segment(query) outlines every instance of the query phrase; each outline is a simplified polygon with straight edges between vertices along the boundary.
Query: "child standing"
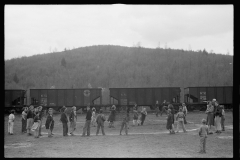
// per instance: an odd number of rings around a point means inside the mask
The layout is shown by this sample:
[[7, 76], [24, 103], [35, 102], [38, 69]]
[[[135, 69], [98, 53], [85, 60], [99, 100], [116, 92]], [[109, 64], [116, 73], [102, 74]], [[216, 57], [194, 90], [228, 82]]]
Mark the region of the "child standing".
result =
[[101, 128], [103, 136], [104, 134], [105, 136], [104, 127], [104, 123], [106, 119], [104, 114], [103, 113], [102, 109], [100, 109], [99, 113], [96, 118], [97, 126], [97, 130], [96, 135], [98, 135], [99, 131], [100, 127]]
[[34, 137], [37, 138], [39, 138], [39, 131], [40, 123], [39, 112], [36, 111], [35, 114], [33, 127], [32, 125], [32, 131], [36, 131], [34, 133]]
[[221, 105], [222, 112], [221, 123], [222, 131], [225, 131], [224, 120], [225, 122], [225, 114], [224, 107], [225, 106]]
[[48, 131], [48, 137], [52, 137], [53, 133], [52, 132], [54, 127], [53, 112], [52, 108], [49, 108], [47, 117], [46, 121], [45, 126]]
[[8, 125], [8, 134], [13, 135], [13, 129], [15, 117], [14, 114], [14, 110], [11, 110], [11, 112], [9, 116]]
[[63, 136], [68, 136], [68, 119], [66, 114], [67, 108], [64, 106], [63, 105], [61, 117], [60, 121], [62, 122], [63, 126]]
[[172, 104], [169, 104], [168, 107], [171, 111], [172, 117], [172, 131], [173, 135], [175, 132], [174, 129], [175, 131], [174, 127], [175, 129], [174, 124], [174, 119], [175, 121], [174, 116], [175, 112], [174, 108]]
[[88, 104], [87, 108], [86, 121], [84, 126], [83, 131], [82, 137], [85, 137], [86, 130], [87, 132], [87, 136], [90, 136], [90, 132], [91, 122], [92, 113], [90, 109], [90, 107]]
[[91, 121], [93, 127], [95, 127], [96, 119], [96, 110], [93, 106], [92, 110], [92, 114]]
[[76, 107], [74, 106], [73, 105], [72, 110], [69, 117], [71, 132], [69, 133], [73, 136], [74, 136], [73, 132], [75, 131], [76, 127], [77, 116], [76, 111]]
[[39, 136], [42, 136], [41, 131], [42, 124], [44, 113], [45, 112], [41, 109], [44, 107], [40, 106], [38, 108], [40, 123], [39, 126]]
[[115, 110], [116, 108], [114, 104], [111, 108], [110, 113], [108, 120], [110, 123], [109, 124], [109, 128], [113, 127], [114, 128], [115, 128], [114, 125], [115, 118], [116, 112]]
[[141, 124], [142, 126], [144, 122], [147, 115], [146, 107], [145, 109], [144, 107], [141, 113], [141, 118], [142, 116], [141, 120]]
[[127, 136], [128, 134], [128, 127], [129, 117], [129, 113], [128, 113], [124, 115], [123, 118], [122, 125], [121, 123], [120, 135], [123, 135], [121, 133], [124, 127], [125, 127], [125, 132]]
[[209, 131], [208, 126], [206, 124], [206, 120], [204, 119], [202, 119], [202, 125], [199, 130], [200, 142], [200, 151], [197, 153], [206, 153], [206, 141], [207, 135]]
[[29, 136], [32, 135], [30, 129], [31, 131], [31, 128], [33, 124], [33, 120], [34, 116], [33, 111], [34, 107], [31, 105], [29, 108], [27, 115], [27, 132]]
[[22, 133], [26, 133], [27, 131], [26, 127], [27, 121], [27, 109], [29, 108], [25, 107], [22, 113]]
[[182, 110], [184, 114], [184, 119], [183, 117], [184, 121], [184, 124], [187, 124], [186, 117], [188, 111], [187, 110], [186, 104], [184, 103], [182, 103], [182, 108], [183, 106]]
[[185, 128], [184, 121], [185, 114], [183, 112], [181, 107], [179, 110], [179, 111], [176, 116], [176, 120], [178, 123], [177, 124], [177, 128], [176, 133], [180, 132], [179, 131], [179, 125], [181, 125], [184, 132], [187, 132]]
[[136, 124], [138, 119], [138, 115], [137, 108], [135, 106], [133, 109], [133, 126], [135, 126], [135, 124]]
[[173, 118], [172, 117], [171, 109], [168, 109], [167, 114], [167, 123], [166, 127], [169, 131], [169, 134], [174, 134], [173, 130], [172, 129]]

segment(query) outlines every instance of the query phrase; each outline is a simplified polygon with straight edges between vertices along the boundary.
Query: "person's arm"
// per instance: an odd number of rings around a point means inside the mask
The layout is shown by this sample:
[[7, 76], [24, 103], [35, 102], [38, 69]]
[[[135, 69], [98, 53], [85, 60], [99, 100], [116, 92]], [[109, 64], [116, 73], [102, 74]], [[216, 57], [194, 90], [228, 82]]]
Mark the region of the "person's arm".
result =
[[200, 127], [199, 132], [199, 136], [201, 136], [202, 128], [203, 127]]

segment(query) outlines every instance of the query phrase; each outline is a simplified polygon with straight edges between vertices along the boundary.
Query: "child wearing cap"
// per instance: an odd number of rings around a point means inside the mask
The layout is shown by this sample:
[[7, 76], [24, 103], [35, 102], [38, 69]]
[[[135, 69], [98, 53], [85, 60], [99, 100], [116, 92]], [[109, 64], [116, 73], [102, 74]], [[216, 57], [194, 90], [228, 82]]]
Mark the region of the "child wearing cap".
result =
[[14, 110], [11, 110], [11, 112], [9, 116], [8, 125], [8, 134], [13, 135], [13, 129], [15, 117], [14, 114]]
[[96, 110], [93, 106], [92, 110], [92, 114], [91, 121], [93, 127], [95, 127], [96, 119]]
[[76, 127], [77, 116], [76, 111], [76, 107], [74, 106], [73, 105], [72, 110], [69, 117], [71, 132], [69, 133], [73, 136], [74, 136], [73, 132], [75, 131]]
[[62, 108], [62, 112], [60, 121], [62, 122], [63, 126], [63, 136], [68, 136], [68, 119], [66, 113], [67, 109], [65, 106]]
[[185, 128], [184, 121], [185, 114], [183, 112], [181, 107], [179, 110], [179, 111], [176, 116], [176, 121], [178, 122], [177, 125], [176, 133], [180, 132], [179, 131], [179, 125], [181, 125], [184, 132], [187, 132]]
[[200, 149], [199, 153], [206, 153], [206, 140], [209, 130], [207, 125], [206, 124], [206, 120], [204, 119], [202, 119], [202, 125], [199, 130], [200, 142]]
[[102, 131], [102, 135], [105, 135], [104, 128], [104, 123], [106, 119], [104, 113], [103, 115], [103, 111], [104, 110], [100, 109], [99, 113], [96, 118], [97, 128], [96, 135], [98, 135], [100, 127]]
[[47, 117], [46, 121], [45, 126], [48, 131], [48, 137], [52, 137], [53, 133], [52, 132], [54, 127], [53, 112], [52, 108], [49, 108]]
[[171, 111], [171, 109], [168, 109], [167, 114], [167, 118], [166, 116], [167, 120], [167, 124], [166, 127], [169, 131], [169, 134], [174, 134], [175, 133], [172, 128], [173, 118]]

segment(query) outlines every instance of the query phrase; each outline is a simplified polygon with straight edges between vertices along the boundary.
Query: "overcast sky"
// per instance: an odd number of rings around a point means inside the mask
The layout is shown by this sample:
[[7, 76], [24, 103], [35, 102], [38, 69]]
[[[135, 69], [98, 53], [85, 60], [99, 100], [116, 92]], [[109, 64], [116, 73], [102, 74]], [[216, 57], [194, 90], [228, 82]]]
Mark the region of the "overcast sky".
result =
[[228, 52], [233, 56], [233, 5], [130, 5], [117, 4], [113, 5], [5, 5], [5, 29], [4, 27], [5, 39], [5, 60], [18, 57], [29, 56], [36, 54], [48, 53], [53, 50], [62, 51], [66, 48], [70, 49], [87, 46], [98, 45], [118, 45], [131, 47], [139, 42], [143, 47], [150, 48], [155, 48], [159, 46], [164, 49], [166, 45], [171, 48], [187, 50], [191, 48], [193, 50], [205, 49], [209, 52], [212, 50], [216, 53], [226, 54]]

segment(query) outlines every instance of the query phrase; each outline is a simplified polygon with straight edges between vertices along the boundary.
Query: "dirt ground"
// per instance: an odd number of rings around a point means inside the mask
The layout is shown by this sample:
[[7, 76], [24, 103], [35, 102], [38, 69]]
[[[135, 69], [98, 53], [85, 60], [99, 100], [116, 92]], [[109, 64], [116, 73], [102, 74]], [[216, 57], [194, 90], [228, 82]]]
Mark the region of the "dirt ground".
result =
[[[115, 128], [108, 128], [108, 123], [105, 121], [105, 130], [106, 136], [102, 136], [100, 130], [100, 134], [96, 137], [96, 127], [91, 127], [91, 137], [81, 137], [85, 119], [85, 115], [78, 114], [76, 135], [74, 136], [62, 137], [62, 125], [59, 120], [61, 115], [57, 114], [54, 115], [55, 125], [53, 132], [54, 136], [48, 139], [46, 130], [44, 126], [42, 129], [43, 136], [37, 139], [32, 136], [29, 136], [21, 133], [21, 115], [16, 115], [14, 127], [14, 135], [7, 135], [7, 125], [8, 115], [5, 116], [4, 137], [4, 156], [7, 157], [100, 157], [98, 158], [107, 157], [122, 157], [126, 158], [133, 157], [172, 157], [176, 158], [189, 157], [203, 158], [214, 157], [226, 157], [228, 158], [233, 157], [233, 142], [232, 113], [227, 111], [225, 123], [226, 130], [220, 134], [213, 133], [215, 134], [208, 135], [207, 142], [207, 154], [202, 154], [198, 153], [200, 140], [198, 134], [197, 128], [198, 130], [202, 118], [206, 118], [206, 114], [203, 112], [190, 112], [187, 116], [187, 121], [190, 122], [186, 125], [187, 133], [183, 133], [181, 129], [179, 133], [170, 135], [166, 129], [166, 115], [157, 117], [153, 114], [149, 113], [143, 126], [132, 126], [132, 121], [130, 121], [129, 135], [126, 136], [123, 129], [122, 136], [119, 135], [120, 127], [120, 121], [115, 122]], [[44, 125], [46, 118], [44, 118], [43, 123]]]

